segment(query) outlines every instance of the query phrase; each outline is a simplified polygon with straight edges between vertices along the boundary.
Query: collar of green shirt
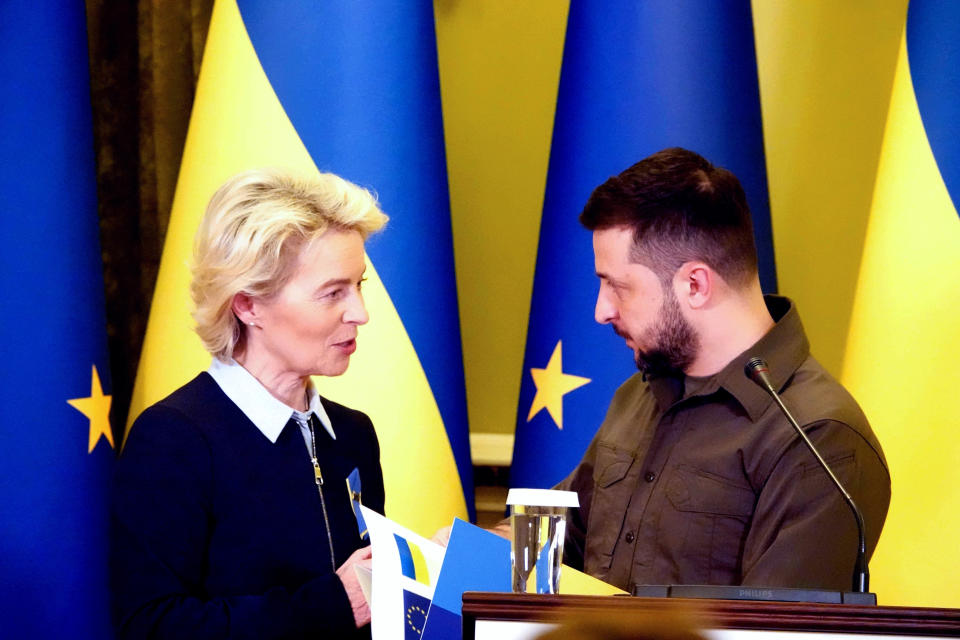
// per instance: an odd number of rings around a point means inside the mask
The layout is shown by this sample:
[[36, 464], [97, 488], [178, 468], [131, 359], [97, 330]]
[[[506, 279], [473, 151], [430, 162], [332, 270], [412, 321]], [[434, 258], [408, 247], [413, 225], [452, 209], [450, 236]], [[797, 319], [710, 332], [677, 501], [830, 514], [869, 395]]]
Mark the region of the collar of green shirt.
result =
[[796, 306], [786, 297], [768, 295], [764, 298], [768, 309], [775, 322], [774, 327], [756, 343], [736, 357], [719, 372], [711, 376], [704, 377], [662, 378], [650, 379], [649, 384], [661, 409], [665, 410], [674, 404], [693, 397], [710, 395], [722, 388], [728, 392], [744, 409], [752, 421], [756, 421], [773, 401], [767, 393], [745, 376], [744, 367], [749, 359], [756, 356], [763, 358], [768, 364], [773, 385], [780, 391], [809, 354], [809, 345]]

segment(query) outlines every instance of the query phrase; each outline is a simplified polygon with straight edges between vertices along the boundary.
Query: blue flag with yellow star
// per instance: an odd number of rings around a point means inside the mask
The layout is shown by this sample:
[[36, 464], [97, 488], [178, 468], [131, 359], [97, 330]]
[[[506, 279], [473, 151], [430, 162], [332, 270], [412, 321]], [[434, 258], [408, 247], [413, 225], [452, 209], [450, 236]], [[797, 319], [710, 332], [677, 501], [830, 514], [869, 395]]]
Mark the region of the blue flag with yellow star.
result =
[[16, 0], [0, 4], [0, 145], [3, 245], [0, 255], [0, 290], [5, 298], [0, 319], [3, 400], [0, 413], [0, 634], [5, 638], [111, 638], [107, 578], [108, 480], [114, 454], [108, 416], [110, 401], [105, 338], [104, 297], [98, 230], [84, 2], [78, 1]]
[[576, 220], [594, 187], [645, 157], [667, 147], [680, 146], [696, 151], [740, 177], [754, 218], [763, 288], [769, 293], [776, 289], [751, 7], [748, 0], [714, 3], [679, 0], [622, 1], [572, 0], [570, 7], [542, 219], [519, 405], [511, 477], [511, 487], [549, 487], [560, 481], [575, 467], [602, 420], [615, 389], [636, 370], [632, 354], [612, 330], [593, 321], [598, 284], [594, 272], [591, 236]]

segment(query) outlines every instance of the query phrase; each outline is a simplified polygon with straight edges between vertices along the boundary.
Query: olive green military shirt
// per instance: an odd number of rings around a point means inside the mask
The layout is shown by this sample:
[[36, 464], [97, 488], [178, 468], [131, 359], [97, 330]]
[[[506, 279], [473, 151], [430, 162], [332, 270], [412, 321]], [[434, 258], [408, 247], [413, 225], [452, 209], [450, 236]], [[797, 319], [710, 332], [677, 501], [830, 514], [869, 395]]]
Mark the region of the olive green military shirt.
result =
[[629, 590], [635, 584], [720, 584], [850, 590], [857, 547], [856, 521], [845, 501], [770, 397], [744, 375], [744, 364], [756, 355], [768, 362], [772, 380], [788, 407], [860, 507], [865, 520], [868, 554], [873, 554], [890, 500], [890, 477], [881, 447], [855, 400], [811, 355], [798, 313], [787, 298], [767, 296], [767, 306], [776, 324], [761, 340], [712, 377], [644, 380], [640, 373], [630, 378], [615, 393], [606, 417], [578, 467], [557, 488], [578, 491], [581, 508], [569, 516], [564, 561], [611, 584]]

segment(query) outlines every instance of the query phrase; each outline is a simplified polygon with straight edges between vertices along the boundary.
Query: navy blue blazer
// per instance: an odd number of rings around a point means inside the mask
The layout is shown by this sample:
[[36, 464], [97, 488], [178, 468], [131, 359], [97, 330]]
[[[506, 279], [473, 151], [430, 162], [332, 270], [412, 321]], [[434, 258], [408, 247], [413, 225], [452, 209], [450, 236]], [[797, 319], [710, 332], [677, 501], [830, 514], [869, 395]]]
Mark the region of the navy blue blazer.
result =
[[[331, 564], [327, 531], [311, 464], [298, 426], [291, 420], [272, 444], [224, 393], [209, 374], [203, 373], [168, 397], [149, 408], [135, 421], [117, 465], [113, 499], [111, 573], [115, 623], [120, 638], [257, 638], [350, 637], [356, 633], [351, 607], [333, 566], [339, 567], [354, 551], [363, 545], [347, 492], [346, 478], [355, 468], [360, 472], [363, 505], [383, 513], [384, 493], [378, 441], [371, 422], [364, 413], [321, 399], [337, 434], [336, 441], [321, 427], [315, 430], [334, 556]], [[369, 628], [358, 633], [369, 638]]]

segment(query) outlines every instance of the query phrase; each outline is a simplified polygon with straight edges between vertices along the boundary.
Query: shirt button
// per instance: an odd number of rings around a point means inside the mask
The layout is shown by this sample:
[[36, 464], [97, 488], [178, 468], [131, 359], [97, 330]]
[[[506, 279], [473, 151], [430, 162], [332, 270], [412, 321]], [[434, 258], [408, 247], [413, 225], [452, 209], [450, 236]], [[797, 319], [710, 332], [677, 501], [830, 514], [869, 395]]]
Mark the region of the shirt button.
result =
[[625, 539], [627, 543], [631, 543], [635, 540], [635, 536], [633, 532], [628, 532], [625, 537]]
[[645, 481], [649, 482], [653, 482], [656, 478], [656, 474], [653, 472], [647, 472], [644, 476]]

